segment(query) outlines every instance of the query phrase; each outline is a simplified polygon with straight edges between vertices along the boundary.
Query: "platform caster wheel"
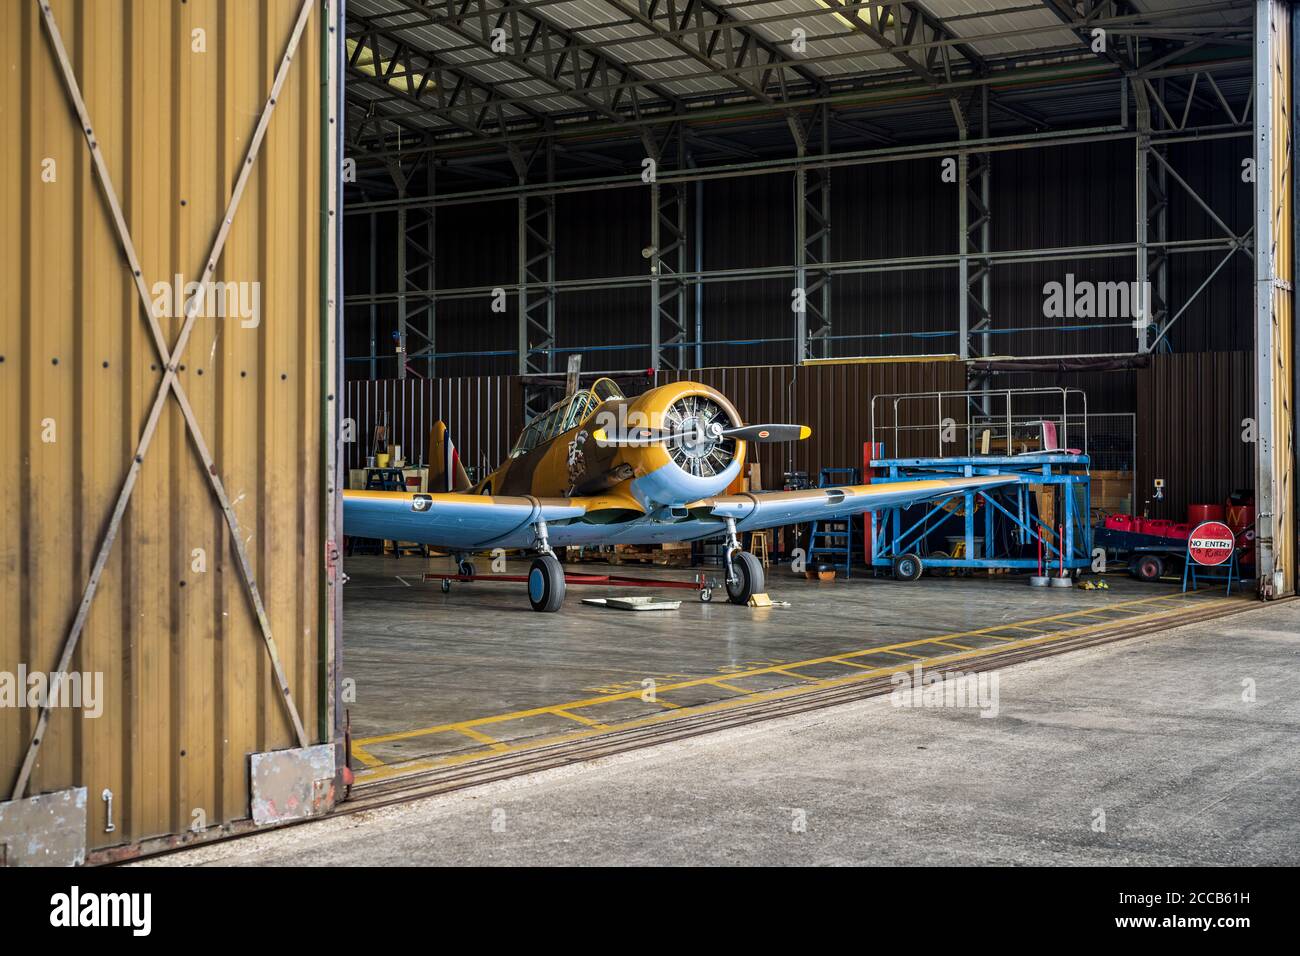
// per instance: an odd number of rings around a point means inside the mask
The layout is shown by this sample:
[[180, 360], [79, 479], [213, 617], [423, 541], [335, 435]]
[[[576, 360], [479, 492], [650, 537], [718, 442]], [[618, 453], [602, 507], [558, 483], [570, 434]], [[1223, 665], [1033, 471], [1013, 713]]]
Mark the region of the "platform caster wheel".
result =
[[726, 588], [730, 602], [739, 605], [746, 605], [753, 594], [763, 592], [765, 583], [764, 573], [761, 563], [756, 556], [748, 552], [737, 552], [732, 559], [734, 575], [728, 577]]
[[920, 578], [924, 570], [921, 558], [913, 553], [906, 553], [893, 558], [893, 572], [895, 579], [907, 582], [915, 581]]
[[451, 582], [449, 578], [444, 578], [441, 582], [440, 588], [444, 594], [448, 593], [451, 589]]
[[476, 571], [474, 563], [467, 560], [459, 563], [458, 568], [458, 575], [465, 577], [471, 577], [475, 575]]
[[[952, 569], [939, 567], [930, 566], [926, 568], [926, 573], [930, 576], [944, 576], [953, 574]], [[931, 559], [940, 560], [947, 560], [952, 556], [948, 553], [943, 551], [933, 551], [928, 554], [927, 561]]]
[[528, 591], [530, 603], [536, 612], [554, 612], [559, 610], [565, 598], [566, 586], [562, 564], [553, 556], [546, 553], [535, 558], [531, 565], [528, 578]]
[[1162, 558], [1156, 555], [1143, 555], [1135, 564], [1133, 570], [1133, 576], [1139, 580], [1148, 583], [1157, 581], [1164, 575], [1164, 562]]
[[712, 599], [712, 590], [707, 588], [701, 590], [699, 593], [699, 600], [704, 603], [709, 603]]

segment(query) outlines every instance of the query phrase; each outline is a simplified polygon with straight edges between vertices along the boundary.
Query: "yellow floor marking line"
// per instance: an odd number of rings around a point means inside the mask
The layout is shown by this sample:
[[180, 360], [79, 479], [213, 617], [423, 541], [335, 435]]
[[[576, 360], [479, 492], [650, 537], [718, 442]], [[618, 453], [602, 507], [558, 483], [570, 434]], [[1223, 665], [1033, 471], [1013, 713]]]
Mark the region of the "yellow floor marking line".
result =
[[[752, 694], [742, 698], [733, 698], [684, 708], [681, 714], [663, 713], [608, 726], [609, 733], [656, 725], [681, 716], [715, 713], [739, 707], [801, 695], [810, 689], [808, 685], [795, 685]], [[417, 772], [451, 767], [475, 761], [501, 751], [486, 750], [433, 758], [415, 758], [408, 762], [360, 771], [357, 780], [369, 783]], [[955, 654], [930, 661], [947, 664], [1009, 650], [1042, 645], [1064, 637], [1078, 637], [1104, 629], [1110, 622], [1023, 639], [1010, 645]], [[566, 734], [502, 745], [500, 750], [513, 753], [589, 738], [600, 732], [593, 730], [583, 730]], [[909, 663], [868, 670], [841, 678], [825, 679], [818, 682], [819, 689], [841, 686], [910, 669], [915, 664]], [[1170, 619], [1176, 622], [1179, 609], [1175, 608], [1143, 616], [1144, 621]], [[1221, 606], [1241, 599], [1225, 598], [1201, 602], [1204, 607]]]
[[351, 754], [368, 768], [372, 768], [385, 766], [385, 762], [377, 758], [367, 752], [355, 743], [354, 743], [351, 749]]
[[[810, 681], [819, 680], [801, 675], [791, 675], [788, 669], [824, 663], [839, 663], [851, 658], [886, 653], [906, 657], [910, 660], [948, 660], [952, 657], [928, 658], [903, 652], [898, 649], [934, 643], [945, 639], [977, 636], [1014, 627], [1026, 630], [1028, 625], [1077, 619], [1086, 614], [1087, 610], [1077, 610], [1019, 622], [1015, 625], [1000, 624], [978, 629], [949, 633], [807, 660], [790, 664], [756, 668], [750, 671], [725, 675], [730, 679], [774, 673], [783, 673]], [[642, 689], [634, 690], [457, 722], [385, 734], [354, 740], [353, 750], [364, 764], [366, 748], [378, 744], [430, 735], [451, 730], [456, 731], [553, 713], [558, 709], [572, 710], [641, 697]], [[658, 687], [658, 694], [708, 684], [718, 678], [704, 677]], [[1157, 602], [1171, 600], [1166, 595], [1118, 602], [1110, 607], [1143, 607]], [[1179, 601], [1180, 606], [1159, 613], [1175, 613], [1185, 606], [1194, 604], [1207, 605], [1233, 599], [1184, 600]], [[1047, 631], [1039, 636], [1050, 639], [1080, 633], [1079, 629]], [[655, 701], [666, 708], [678, 710], [682, 706], [664, 701]], [[989, 650], [1001, 650], [1018, 645], [1014, 641]]]
[[[822, 679], [802, 674], [785, 667], [778, 667], [770, 669], [774, 672], [806, 681], [815, 682]], [[804, 663], [796, 666], [806, 666]]]
[[582, 715], [574, 714], [562, 709], [558, 708], [553, 712], [558, 715], [593, 728], [604, 729], [607, 725], [601, 722]]
[[950, 641], [940, 640], [936, 639], [932, 643], [938, 644], [942, 646], [951, 647], [961, 650], [966, 651], [972, 650], [973, 648]]
[[682, 705], [659, 699], [657, 695], [662, 692], [671, 688], [662, 688], [656, 690], [656, 695], [654, 699], [648, 702], [657, 704], [660, 706], [671, 709], [680, 709], [684, 706]]
[[488, 745], [493, 749], [500, 750], [506, 747], [506, 744], [498, 740], [471, 727], [456, 725], [454, 729], [465, 736], [478, 742]]
[[711, 686], [744, 694], [748, 694], [752, 692], [751, 690], [735, 686], [720, 680], [712, 680], [707, 683]]

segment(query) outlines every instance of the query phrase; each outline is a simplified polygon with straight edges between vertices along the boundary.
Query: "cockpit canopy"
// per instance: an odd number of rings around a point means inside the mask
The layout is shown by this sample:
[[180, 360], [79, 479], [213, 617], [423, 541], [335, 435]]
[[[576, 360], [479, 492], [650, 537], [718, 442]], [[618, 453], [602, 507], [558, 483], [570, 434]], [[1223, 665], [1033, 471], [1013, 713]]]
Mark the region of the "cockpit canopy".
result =
[[579, 425], [592, 415], [602, 403], [613, 400], [620, 400], [625, 397], [618, 385], [608, 378], [599, 378], [587, 389], [581, 389], [564, 398], [536, 417], [525, 427], [510, 455], [511, 459], [519, 457], [549, 439]]

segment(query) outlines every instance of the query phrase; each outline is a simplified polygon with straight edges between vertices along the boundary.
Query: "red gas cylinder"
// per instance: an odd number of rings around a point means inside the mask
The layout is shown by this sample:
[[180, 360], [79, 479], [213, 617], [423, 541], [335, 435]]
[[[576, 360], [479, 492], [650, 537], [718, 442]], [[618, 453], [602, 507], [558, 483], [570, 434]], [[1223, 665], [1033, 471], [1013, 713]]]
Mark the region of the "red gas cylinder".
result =
[[1196, 524], [1188, 523], [1178, 523], [1172, 525], [1167, 532], [1167, 537], [1180, 540], [1185, 540], [1189, 538], [1192, 531]]
[[1225, 521], [1225, 506], [1218, 504], [1189, 504], [1187, 511], [1187, 523], [1194, 527], [1206, 521]]
[[1253, 497], [1247, 492], [1236, 492], [1227, 499], [1225, 510], [1225, 522], [1235, 535], [1238, 545], [1242, 550], [1239, 560], [1254, 567], [1256, 561], [1255, 532], [1255, 509]]
[[1255, 511], [1253, 502], [1243, 504], [1230, 504], [1226, 507], [1224, 518], [1225, 522], [1233, 531], [1238, 533], [1247, 528], [1253, 528], [1255, 523]]

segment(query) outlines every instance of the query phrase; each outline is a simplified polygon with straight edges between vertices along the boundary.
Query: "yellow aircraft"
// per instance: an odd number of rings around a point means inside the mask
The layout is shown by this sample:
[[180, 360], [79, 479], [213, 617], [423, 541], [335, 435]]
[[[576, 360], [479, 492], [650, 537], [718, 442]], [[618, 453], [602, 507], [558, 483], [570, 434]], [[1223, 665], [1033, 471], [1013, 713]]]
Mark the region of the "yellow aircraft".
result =
[[475, 486], [470, 483], [441, 421], [434, 426], [429, 445], [429, 493], [344, 491], [344, 530], [347, 535], [416, 542], [451, 551], [463, 575], [474, 575], [469, 555], [498, 548], [531, 550], [535, 555], [527, 578], [529, 601], [537, 611], [558, 611], [565, 597], [565, 575], [553, 547], [659, 543], [723, 538], [727, 597], [738, 605], [764, 590], [764, 570], [755, 556], [741, 549], [739, 532], [842, 517], [882, 507], [906, 505], [1012, 482], [1014, 478], [989, 475], [764, 493], [725, 493], [740, 477], [748, 442], [782, 442], [807, 438], [812, 431], [806, 426], [786, 424], [743, 425], [738, 411], [720, 392], [704, 384], [686, 381], [667, 384], [628, 399], [613, 381], [602, 377], [588, 389], [576, 389], [526, 425], [508, 460]]

